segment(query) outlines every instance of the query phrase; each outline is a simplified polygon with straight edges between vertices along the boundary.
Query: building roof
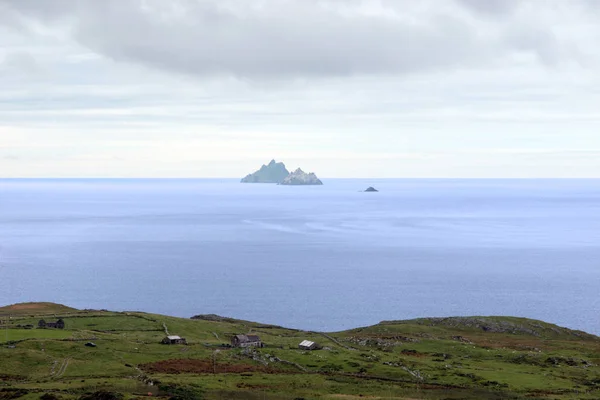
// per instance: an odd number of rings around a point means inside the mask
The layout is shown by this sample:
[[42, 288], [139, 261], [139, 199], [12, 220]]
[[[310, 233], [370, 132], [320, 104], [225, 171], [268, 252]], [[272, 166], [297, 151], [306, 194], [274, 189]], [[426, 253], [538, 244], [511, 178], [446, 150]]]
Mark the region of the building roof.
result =
[[260, 340], [259, 336], [255, 335], [235, 335], [235, 336], [239, 341], [244, 343], [253, 342], [259, 342]]
[[167, 335], [167, 339], [172, 340], [180, 340], [181, 338], [180, 336], [172, 335], [168, 336]]
[[306, 347], [310, 347], [314, 345], [316, 343], [311, 341], [305, 340], [303, 340], [300, 344], [300, 346]]

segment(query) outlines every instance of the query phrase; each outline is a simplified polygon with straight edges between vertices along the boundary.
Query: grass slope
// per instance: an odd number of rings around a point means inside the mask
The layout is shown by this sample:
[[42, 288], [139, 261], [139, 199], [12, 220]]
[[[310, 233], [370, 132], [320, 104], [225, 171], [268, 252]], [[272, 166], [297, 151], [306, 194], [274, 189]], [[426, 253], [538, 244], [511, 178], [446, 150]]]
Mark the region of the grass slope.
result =
[[[479, 317], [429, 318], [406, 321], [385, 321], [377, 325], [328, 334], [295, 330], [210, 315], [187, 319], [145, 313], [80, 310], [49, 303], [28, 303], [0, 308], [0, 316], [10, 310], [11, 318], [0, 317], [0, 399], [18, 398], [37, 399], [44, 393], [52, 393], [64, 399], [75, 399], [86, 393], [104, 390], [123, 393], [128, 398], [145, 396], [193, 399], [429, 399], [517, 399], [521, 398], [600, 399], [600, 338], [539, 321], [508, 317]], [[245, 350], [226, 347], [231, 336], [240, 333], [257, 333], [266, 344], [266, 348]], [[36, 323], [39, 317], [50, 314], [65, 317], [65, 330], [39, 329], [24, 329], [17, 327]], [[163, 345], [159, 343], [167, 332], [187, 338], [188, 345]], [[297, 345], [304, 339], [316, 341], [325, 348], [317, 351], [301, 351]], [[97, 343], [97, 348], [83, 346], [88, 340]]]
[[78, 311], [76, 309], [59, 304], [46, 302], [31, 302], [29, 303], [20, 303], [2, 307], [0, 307], [0, 316], [12, 315], [16, 316], [27, 315], [44, 315], [62, 313], [68, 313]]

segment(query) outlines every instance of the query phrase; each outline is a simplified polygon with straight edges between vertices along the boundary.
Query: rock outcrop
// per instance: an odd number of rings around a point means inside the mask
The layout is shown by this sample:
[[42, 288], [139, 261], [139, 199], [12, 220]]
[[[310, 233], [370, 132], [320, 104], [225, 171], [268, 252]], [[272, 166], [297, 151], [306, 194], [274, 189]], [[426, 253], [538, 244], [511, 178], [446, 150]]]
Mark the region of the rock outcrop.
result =
[[373, 187], [369, 187], [365, 190], [363, 191], [365, 192], [378, 192], [378, 190]]
[[283, 185], [323, 185], [322, 181], [318, 179], [314, 173], [306, 173], [299, 168], [288, 175], [280, 184]]
[[243, 183], [281, 183], [290, 173], [282, 162], [276, 162], [275, 160], [271, 160], [271, 161], [268, 165], [264, 165], [257, 171], [253, 173], [248, 175], [240, 181]]
[[217, 322], [222, 322], [235, 323], [239, 322], [239, 321], [232, 318], [220, 316], [215, 314], [199, 314], [201, 315], [197, 315], [190, 317], [190, 319]]

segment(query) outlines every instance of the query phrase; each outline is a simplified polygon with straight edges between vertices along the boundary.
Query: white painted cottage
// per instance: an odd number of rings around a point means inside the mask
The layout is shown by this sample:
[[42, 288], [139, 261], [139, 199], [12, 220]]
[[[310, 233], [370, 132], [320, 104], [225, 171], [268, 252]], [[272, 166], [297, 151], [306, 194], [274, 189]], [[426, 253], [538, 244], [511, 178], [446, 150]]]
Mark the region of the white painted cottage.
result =
[[307, 340], [303, 340], [299, 345], [299, 349], [306, 350], [314, 350], [319, 348], [318, 344], [312, 341]]

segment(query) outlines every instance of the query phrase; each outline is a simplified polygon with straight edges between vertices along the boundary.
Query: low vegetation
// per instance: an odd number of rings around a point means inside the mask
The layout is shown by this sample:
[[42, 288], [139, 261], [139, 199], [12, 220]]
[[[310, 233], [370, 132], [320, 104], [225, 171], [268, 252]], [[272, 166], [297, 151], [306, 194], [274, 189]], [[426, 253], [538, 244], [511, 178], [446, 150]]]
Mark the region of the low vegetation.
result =
[[[182, 400], [218, 399], [269, 399], [273, 400], [326, 399], [516, 399], [527, 398], [570, 399], [600, 399], [600, 337], [538, 321], [507, 317], [430, 318], [405, 321], [385, 321], [377, 325], [328, 334], [302, 331], [209, 315], [188, 319], [134, 312], [113, 312], [101, 310], [78, 310], [50, 303], [27, 303], [0, 308], [0, 399], [89, 400], [116, 400], [146, 397]], [[232, 334], [258, 334], [266, 346], [262, 348], [232, 348], [228, 342]], [[50, 320], [60, 318], [65, 320], [65, 329], [37, 329], [39, 318]], [[167, 332], [187, 338], [188, 345], [160, 345]], [[312, 351], [299, 350], [297, 345], [303, 340], [316, 341], [323, 349]], [[97, 347], [86, 346], [92, 341]]]

